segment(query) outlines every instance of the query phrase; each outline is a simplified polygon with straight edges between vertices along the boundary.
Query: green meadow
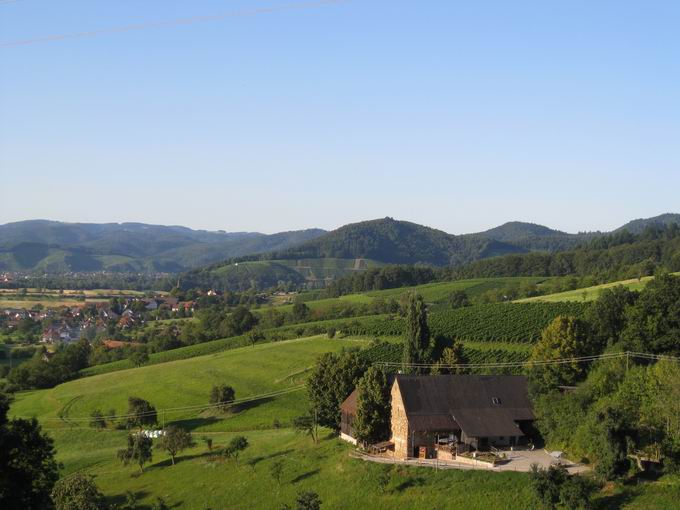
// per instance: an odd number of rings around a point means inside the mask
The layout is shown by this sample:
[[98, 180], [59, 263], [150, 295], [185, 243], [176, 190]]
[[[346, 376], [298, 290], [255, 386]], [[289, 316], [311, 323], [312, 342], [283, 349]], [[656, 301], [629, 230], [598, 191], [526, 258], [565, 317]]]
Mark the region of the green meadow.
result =
[[595, 301], [603, 290], [612, 288], [618, 286], [623, 286], [632, 291], [637, 291], [642, 290], [653, 277], [644, 277], [640, 279], [631, 279], [614, 282], [568, 291], [529, 298], [522, 299], [515, 301], [520, 303], [525, 302], [553, 302], [576, 301]]

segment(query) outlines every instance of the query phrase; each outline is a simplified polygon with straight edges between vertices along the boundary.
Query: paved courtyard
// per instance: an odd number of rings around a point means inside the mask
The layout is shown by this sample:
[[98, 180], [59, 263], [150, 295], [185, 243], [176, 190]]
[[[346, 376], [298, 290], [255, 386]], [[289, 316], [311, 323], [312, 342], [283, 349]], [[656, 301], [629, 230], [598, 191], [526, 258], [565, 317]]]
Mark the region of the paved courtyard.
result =
[[492, 467], [485, 463], [472, 464], [454, 461], [443, 461], [435, 459], [418, 459], [400, 460], [392, 458], [389, 453], [378, 455], [371, 455], [357, 452], [352, 456], [368, 461], [381, 463], [420, 466], [441, 469], [459, 469], [474, 470], [527, 472], [531, 470], [531, 465], [536, 464], [544, 468], [554, 464], [560, 463], [565, 466], [570, 474], [575, 474], [591, 470], [588, 466], [575, 463], [565, 459], [558, 460], [543, 450], [532, 450], [505, 451], [506, 459], [503, 463]]

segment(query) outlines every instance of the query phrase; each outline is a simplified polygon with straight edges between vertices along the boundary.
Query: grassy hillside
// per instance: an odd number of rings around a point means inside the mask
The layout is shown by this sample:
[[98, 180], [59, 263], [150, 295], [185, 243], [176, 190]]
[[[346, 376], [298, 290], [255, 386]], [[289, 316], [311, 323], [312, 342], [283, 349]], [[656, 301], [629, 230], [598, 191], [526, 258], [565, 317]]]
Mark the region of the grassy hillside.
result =
[[[319, 336], [237, 349], [210, 355], [152, 365], [136, 369], [123, 370], [71, 381], [52, 389], [20, 393], [12, 409], [13, 413], [23, 416], [35, 416], [43, 420], [49, 420], [56, 426], [65, 426], [87, 418], [92, 410], [98, 408], [105, 412], [111, 408], [123, 415], [127, 407], [127, 398], [134, 395], [149, 400], [159, 409], [207, 404], [209, 392], [213, 384], [224, 383], [234, 387], [238, 399], [271, 391], [294, 388], [302, 384], [306, 371], [321, 353], [366, 344], [363, 340], [329, 340]], [[274, 417], [284, 422], [301, 413], [304, 399], [288, 396], [258, 405], [252, 412], [235, 415], [225, 419], [216, 419], [212, 416], [202, 418], [199, 411], [167, 411], [166, 421], [181, 421], [195, 429], [214, 428], [214, 422], [219, 421], [222, 428], [244, 427], [244, 417], [250, 428], [270, 427]]]
[[637, 291], [642, 290], [653, 278], [653, 276], [617, 281], [575, 290], [517, 300], [518, 303], [535, 302], [564, 302], [571, 301], [575, 302], [582, 301], [589, 302], [597, 299], [602, 290], [619, 286], [623, 286], [631, 290]]
[[[238, 396], [290, 388], [302, 382], [305, 369], [320, 352], [339, 349], [348, 344], [344, 341], [310, 338], [234, 350], [225, 353], [108, 374], [67, 383], [50, 390], [21, 393], [10, 410], [14, 415], [36, 416], [54, 439], [58, 460], [64, 464], [63, 476], [80, 470], [93, 475], [109, 502], [123, 503], [127, 491], [134, 493], [142, 505], [151, 505], [157, 496], [163, 497], [172, 508], [203, 510], [207, 508], [275, 509], [292, 502], [299, 491], [312, 490], [320, 495], [324, 509], [366, 508], [387, 509], [455, 508], [524, 509], [532, 507], [528, 475], [523, 473], [445, 470], [380, 465], [350, 458], [352, 447], [323, 431], [321, 442], [315, 446], [308, 437], [296, 433], [286, 426], [289, 419], [305, 409], [305, 392], [294, 392], [285, 396], [259, 402], [234, 413], [225, 415], [183, 410], [165, 415], [166, 424], [173, 421], [193, 431], [197, 445], [181, 453], [174, 467], [164, 452], [154, 450], [152, 463], [140, 474], [135, 466], [122, 467], [115, 454], [124, 445], [127, 432], [110, 428], [100, 432], [89, 429], [81, 419], [94, 407], [124, 411], [127, 395], [146, 397], [159, 408], [205, 403], [211, 384], [222, 381], [235, 385]], [[680, 483], [678, 477], [665, 476], [656, 482], [630, 487], [610, 486], [596, 498], [597, 508], [670, 509], [677, 500]], [[209, 437], [218, 449], [237, 434], [246, 436], [250, 444], [237, 462], [213, 459], [200, 438]], [[270, 474], [272, 463], [283, 462], [283, 473], [279, 484]], [[276, 418], [283, 426], [278, 429], [273, 422]]]

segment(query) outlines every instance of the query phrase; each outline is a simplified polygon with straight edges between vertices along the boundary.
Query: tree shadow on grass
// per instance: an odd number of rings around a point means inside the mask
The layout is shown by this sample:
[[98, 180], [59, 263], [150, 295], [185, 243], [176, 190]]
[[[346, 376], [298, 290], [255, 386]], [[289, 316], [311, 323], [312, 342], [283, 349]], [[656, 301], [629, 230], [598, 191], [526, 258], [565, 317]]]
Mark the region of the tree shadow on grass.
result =
[[[117, 494], [113, 496], [106, 498], [107, 503], [114, 508], [124, 505], [127, 501], [127, 494]], [[130, 491], [135, 496], [136, 500], [140, 500], [150, 495], [150, 493], [146, 491]], [[139, 506], [137, 507], [141, 509], [143, 507]]]
[[253, 467], [260, 462], [278, 457], [285, 456], [294, 451], [293, 449], [287, 449], [280, 451], [276, 452], [266, 455], [256, 457], [249, 460], [248, 463], [251, 467]]
[[321, 472], [319, 468], [312, 470], [299, 475], [294, 478], [290, 481], [291, 484], [295, 484], [299, 482], [309, 478]]
[[270, 402], [274, 400], [273, 396], [247, 402], [245, 402], [232, 406], [227, 414], [238, 414], [257, 407]]
[[397, 485], [394, 489], [395, 492], [402, 492], [409, 488], [423, 486], [425, 482], [424, 478], [417, 476], [415, 477], [410, 477], [405, 480]]
[[[188, 455], [178, 455], [175, 459], [175, 464], [179, 464], [183, 462], [189, 461], [202, 458], [211, 458], [217, 456], [217, 452], [214, 448], [213, 451], [207, 451], [200, 453]], [[145, 468], [145, 472], [148, 471], [152, 471], [158, 469], [169, 468], [173, 468], [172, 459], [169, 458], [162, 461], [154, 463]]]
[[617, 494], [607, 496], [599, 498], [594, 501], [593, 510], [609, 510], [618, 509], [631, 502], [637, 497], [639, 491], [630, 489]]
[[219, 421], [219, 418], [215, 416], [208, 417], [203, 417], [174, 421], [171, 424], [186, 430], [192, 431], [200, 427], [207, 426], [215, 423]]

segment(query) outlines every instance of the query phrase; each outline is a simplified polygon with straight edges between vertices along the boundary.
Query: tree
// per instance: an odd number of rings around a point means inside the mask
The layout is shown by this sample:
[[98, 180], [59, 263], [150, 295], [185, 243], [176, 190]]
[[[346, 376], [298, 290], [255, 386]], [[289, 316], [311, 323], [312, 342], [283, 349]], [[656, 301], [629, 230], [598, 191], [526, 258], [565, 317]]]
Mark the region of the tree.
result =
[[253, 347], [254, 347], [256, 343], [261, 341], [265, 339], [265, 336], [259, 328], [256, 328], [249, 331], [248, 335], [248, 339]]
[[56, 510], [100, 510], [106, 507], [104, 496], [97, 487], [92, 476], [80, 473], [76, 473], [60, 480], [56, 483], [52, 492], [52, 498]]
[[604, 289], [597, 300], [593, 302], [586, 312], [585, 320], [588, 322], [592, 336], [596, 346], [596, 351], [601, 352], [605, 347], [613, 345], [619, 342], [621, 334], [626, 324], [626, 309], [634, 304], [639, 294], [630, 290], [620, 285], [610, 289]]
[[284, 468], [284, 462], [282, 459], [278, 459], [271, 463], [269, 468], [269, 472], [272, 478], [276, 481], [278, 485], [281, 485], [281, 479], [283, 474]]
[[136, 367], [140, 367], [144, 365], [149, 362], [149, 355], [147, 350], [145, 346], [143, 347], [139, 347], [134, 349], [130, 355], [129, 359]]
[[137, 397], [128, 397], [128, 409], [127, 428], [137, 427], [141, 430], [144, 426], [153, 426], [157, 424], [157, 413], [155, 407], [153, 406], [147, 401]]
[[127, 441], [127, 448], [119, 450], [117, 454], [118, 459], [126, 466], [132, 462], [137, 463], [140, 469], [140, 472], [143, 472], [143, 465], [152, 461], [152, 440], [139, 432], [138, 434], [128, 434]]
[[430, 333], [427, 321], [427, 308], [422, 296], [413, 293], [409, 294], [405, 307], [406, 309], [406, 323], [403, 356], [403, 371], [406, 373], [417, 373], [422, 370], [408, 366], [413, 364], [428, 363], [430, 355]]
[[210, 397], [210, 404], [214, 405], [219, 409], [223, 411], [228, 409], [235, 398], [235, 390], [230, 386], [223, 384], [218, 385], [214, 385], [211, 390]]
[[305, 303], [301, 302], [296, 302], [293, 306], [291, 313], [292, 318], [294, 322], [301, 322], [305, 320], [309, 317], [310, 311], [309, 307]]
[[306, 384], [309, 398], [317, 420], [320, 425], [329, 427], [338, 432], [340, 425], [340, 405], [350, 394], [354, 389], [356, 384], [367, 368], [367, 362], [355, 352], [345, 352], [340, 354], [328, 353], [321, 355], [314, 366]]
[[152, 507], [152, 510], [170, 510], [170, 508], [162, 497], [158, 496], [155, 501]]
[[243, 436], [235, 436], [230, 442], [223, 451], [223, 455], [228, 458], [234, 458], [237, 465], [238, 465], [238, 458], [241, 452], [245, 450], [249, 445], [247, 438]]
[[543, 469], [532, 463], [530, 475], [530, 484], [535, 496], [538, 501], [544, 508], [555, 509], [560, 497], [560, 490], [562, 485], [568, 476], [566, 469], [562, 465], [551, 466], [547, 469]]
[[316, 492], [308, 491], [304, 491], [299, 493], [298, 494], [296, 500], [297, 505], [296, 510], [320, 510], [321, 504], [322, 502], [319, 496]]
[[465, 363], [466, 361], [464, 353], [463, 343], [457, 340], [455, 340], [452, 345], [443, 349], [442, 354], [435, 369], [444, 374], [452, 374], [460, 372], [462, 370], [455, 368], [451, 368], [451, 366]]
[[250, 311], [247, 307], [240, 305], [235, 308], [232, 313], [225, 318], [221, 323], [219, 329], [219, 333], [224, 336], [227, 337], [240, 335], [252, 329], [257, 323], [257, 319]]
[[629, 307], [626, 312], [626, 325], [622, 334], [623, 345], [628, 349], [633, 351], [680, 355], [680, 277], [665, 274], [656, 277], [650, 281], [641, 293], [634, 306]]
[[90, 424], [89, 422], [90, 427], [100, 430], [106, 428], [106, 422], [104, 418], [103, 413], [98, 409], [94, 409], [90, 414]]
[[7, 415], [9, 408], [10, 398], [0, 392], [0, 500], [3, 508], [14, 509], [38, 510], [51, 507], [50, 494], [57, 479], [59, 464], [54, 460], [55, 451], [52, 439], [42, 432], [41, 427], [36, 420], [8, 419]]
[[293, 419], [293, 427], [296, 432], [302, 433], [310, 436], [315, 444], [319, 443], [318, 442], [318, 425], [317, 421], [312, 413], [307, 414], [299, 416]]
[[357, 411], [354, 426], [357, 439], [366, 444], [373, 444], [389, 437], [390, 427], [391, 405], [390, 400], [390, 388], [387, 381], [387, 376], [383, 369], [378, 367], [370, 367], [359, 381], [357, 387]]
[[456, 309], [465, 307], [470, 306], [470, 302], [468, 296], [466, 292], [462, 290], [456, 290], [449, 294], [448, 299], [449, 304], [452, 309]]
[[[534, 346], [530, 360], [533, 362], [578, 357], [590, 354], [588, 343], [587, 326], [583, 321], [572, 317], [558, 316], [543, 330], [540, 341]], [[585, 368], [583, 364], [576, 361], [557, 364], [539, 364], [530, 366], [529, 373], [532, 392], [540, 393], [554, 389], [562, 385], [573, 385], [585, 375]]]
[[588, 479], [582, 476], [575, 475], [573, 476], [568, 476], [564, 481], [560, 489], [560, 493], [559, 500], [563, 507], [569, 510], [589, 509], [592, 507], [591, 500], [592, 496], [597, 487]]
[[178, 453], [192, 446], [193, 444], [191, 433], [179, 427], [171, 425], [165, 428], [163, 435], [158, 439], [157, 447], [166, 451], [171, 457], [173, 466], [175, 464], [175, 459]]
[[138, 500], [137, 495], [133, 492], [128, 490], [125, 494], [125, 501], [122, 505], [118, 507], [121, 510], [137, 510]]

